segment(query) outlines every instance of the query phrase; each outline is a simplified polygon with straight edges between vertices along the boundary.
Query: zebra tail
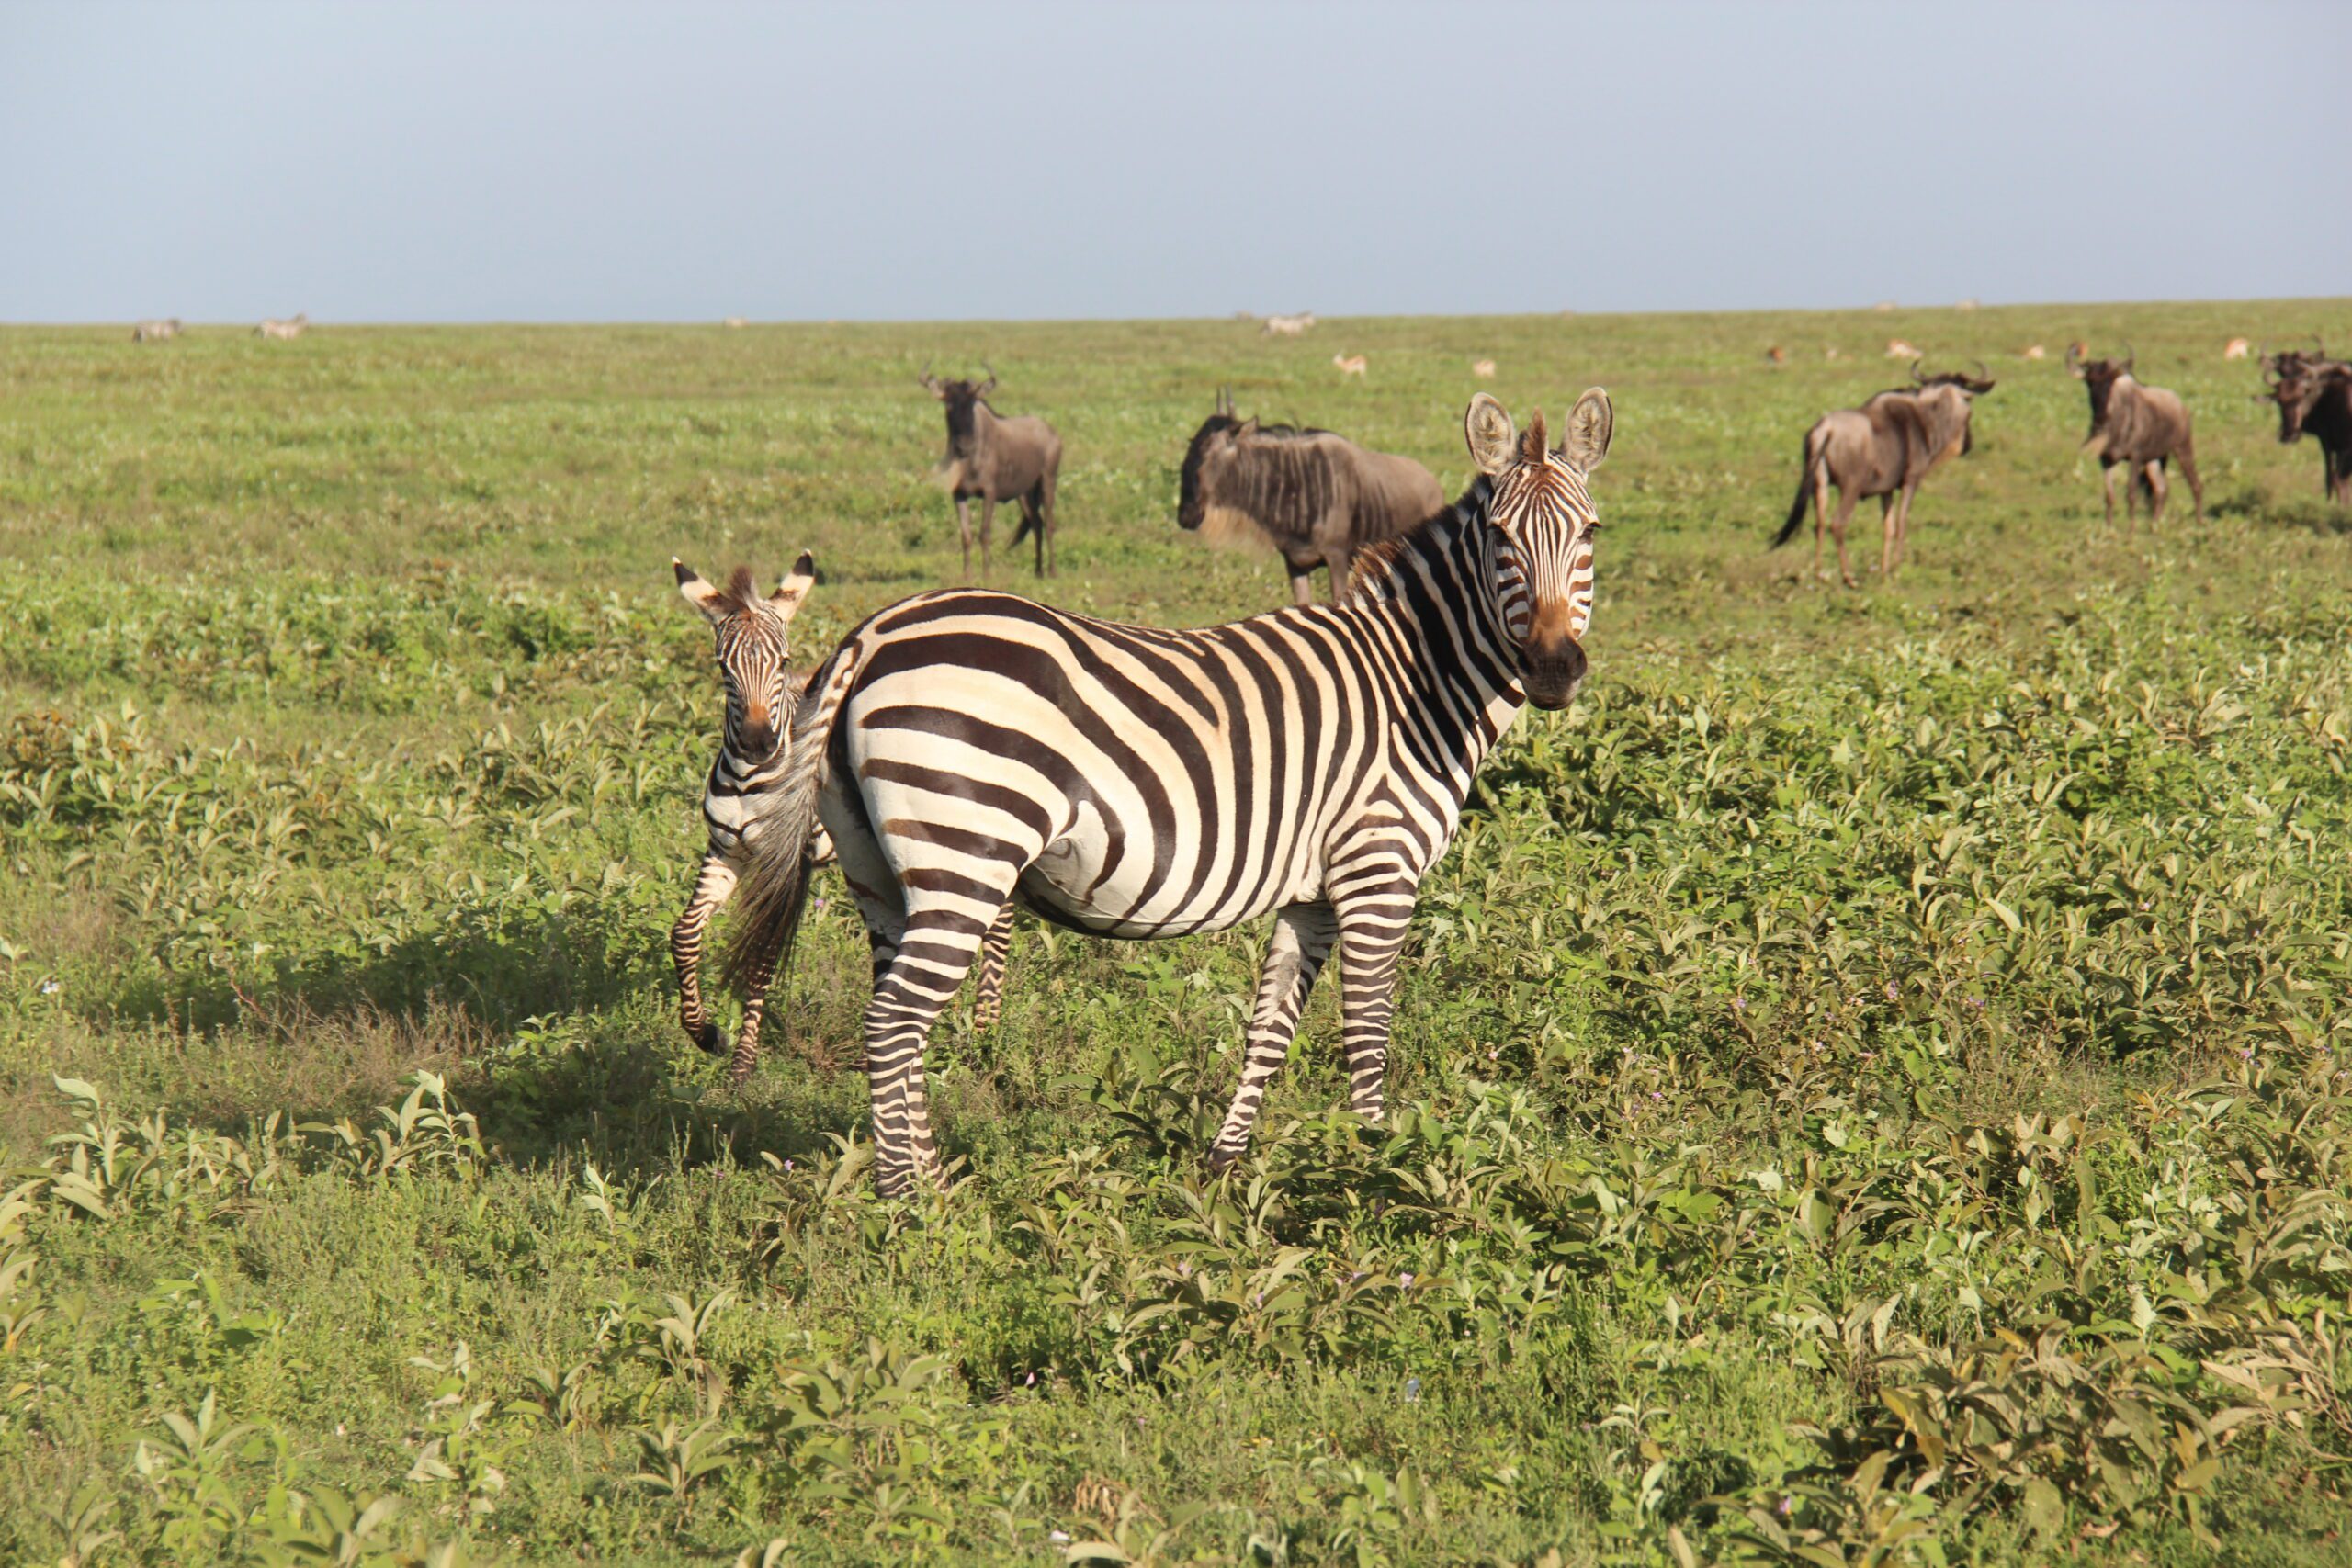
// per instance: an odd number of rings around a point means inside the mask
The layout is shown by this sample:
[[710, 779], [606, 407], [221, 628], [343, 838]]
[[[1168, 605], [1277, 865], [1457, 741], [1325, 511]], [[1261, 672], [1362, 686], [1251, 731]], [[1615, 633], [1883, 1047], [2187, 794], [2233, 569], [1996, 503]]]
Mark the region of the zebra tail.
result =
[[1804, 441], [1804, 458], [1792, 507], [1783, 525], [1772, 540], [1770, 547], [1777, 549], [1789, 542], [1801, 528], [1810, 496], [1816, 460], [1812, 432], [1808, 432]]
[[844, 645], [810, 678], [794, 723], [791, 761], [775, 806], [763, 821], [763, 831], [752, 840], [736, 894], [735, 911], [722, 960], [721, 983], [744, 995], [752, 985], [765, 983], [787, 963], [803, 913], [820, 839], [817, 829], [817, 801], [824, 755], [842, 704], [853, 682], [862, 651], [854, 642]]

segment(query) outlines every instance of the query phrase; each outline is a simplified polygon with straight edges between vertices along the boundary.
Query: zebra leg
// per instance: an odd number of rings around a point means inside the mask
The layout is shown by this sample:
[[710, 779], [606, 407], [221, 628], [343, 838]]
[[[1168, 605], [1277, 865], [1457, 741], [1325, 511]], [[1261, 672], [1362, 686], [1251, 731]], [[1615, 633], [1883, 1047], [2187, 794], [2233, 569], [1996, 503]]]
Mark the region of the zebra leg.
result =
[[1384, 1088], [1397, 967], [1415, 899], [1415, 886], [1403, 882], [1384, 882], [1349, 890], [1335, 900], [1341, 961], [1342, 1047], [1350, 1080], [1351, 1109], [1370, 1122], [1381, 1122], [1385, 1110]]
[[698, 970], [704, 932], [714, 913], [729, 898], [738, 880], [736, 872], [719, 853], [714, 852], [705, 854], [690, 900], [671, 931], [670, 945], [680, 987], [682, 1025], [699, 1050], [716, 1055], [725, 1048], [723, 1033], [707, 1013], [700, 989]]
[[877, 1190], [885, 1196], [904, 1196], [918, 1179], [935, 1181], [942, 1171], [930, 1121], [922, 1055], [933, 1023], [963, 984], [994, 918], [985, 920], [934, 903], [916, 903], [909, 911], [894, 952], [876, 986], [864, 1019], [866, 1059], [873, 1100]]
[[1212, 1168], [1221, 1170], [1246, 1149], [1267, 1085], [1284, 1062], [1307, 996], [1330, 951], [1338, 930], [1330, 905], [1301, 903], [1278, 911], [1246, 1041], [1244, 1064], [1236, 1093], [1211, 1152]]
[[970, 577], [970, 559], [972, 531], [968, 497], [957, 495], [955, 502], [963, 555], [963, 575], [967, 581]]
[[1013, 906], [1009, 902], [991, 924], [983, 942], [973, 1023], [978, 1030], [992, 1029], [1001, 1019], [1002, 988], [1008, 968], [1013, 914]]

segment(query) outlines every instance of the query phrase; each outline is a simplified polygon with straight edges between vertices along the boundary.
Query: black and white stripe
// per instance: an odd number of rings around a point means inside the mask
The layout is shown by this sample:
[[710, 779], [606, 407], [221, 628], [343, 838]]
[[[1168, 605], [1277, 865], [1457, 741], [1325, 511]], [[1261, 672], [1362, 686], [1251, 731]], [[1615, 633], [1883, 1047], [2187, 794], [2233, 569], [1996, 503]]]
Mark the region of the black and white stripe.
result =
[[921, 1057], [931, 1023], [959, 987], [999, 916], [1015, 899], [1046, 919], [1098, 935], [1170, 937], [1275, 916], [1239, 1085], [1215, 1149], [1220, 1165], [1239, 1154], [1316, 976], [1335, 947], [1342, 959], [1343, 1044], [1354, 1111], [1379, 1118], [1396, 970], [1420, 878], [1449, 845], [1477, 767], [1524, 703], [1565, 706], [1582, 677], [1597, 522], [1583, 478], [1609, 445], [1609, 401], [1597, 389], [1577, 404], [1563, 450], [1547, 447], [1540, 413], [1523, 439], [1490, 397], [1474, 400], [1467, 426], [1483, 477], [1453, 510], [1366, 554], [1341, 604], [1295, 607], [1213, 628], [1178, 632], [1112, 624], [982, 590], [925, 593], [880, 612], [851, 634], [808, 684], [783, 802], [750, 854], [730, 974], [762, 980], [792, 941], [820, 815], [868, 929], [876, 980], [863, 1026], [875, 1111], [877, 1180], [887, 1193], [938, 1170]]

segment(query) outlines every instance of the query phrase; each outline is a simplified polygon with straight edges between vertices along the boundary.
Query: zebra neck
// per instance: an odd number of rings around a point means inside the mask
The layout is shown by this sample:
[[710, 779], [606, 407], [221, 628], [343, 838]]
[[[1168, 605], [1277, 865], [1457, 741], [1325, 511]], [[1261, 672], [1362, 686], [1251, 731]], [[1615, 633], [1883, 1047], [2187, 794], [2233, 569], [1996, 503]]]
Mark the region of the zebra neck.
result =
[[1490, 591], [1492, 574], [1482, 522], [1459, 515], [1428, 525], [1388, 562], [1385, 578], [1352, 605], [1385, 672], [1396, 684], [1398, 743], [1428, 781], [1450, 793], [1457, 810], [1486, 757], [1524, 705], [1515, 647], [1506, 633]]

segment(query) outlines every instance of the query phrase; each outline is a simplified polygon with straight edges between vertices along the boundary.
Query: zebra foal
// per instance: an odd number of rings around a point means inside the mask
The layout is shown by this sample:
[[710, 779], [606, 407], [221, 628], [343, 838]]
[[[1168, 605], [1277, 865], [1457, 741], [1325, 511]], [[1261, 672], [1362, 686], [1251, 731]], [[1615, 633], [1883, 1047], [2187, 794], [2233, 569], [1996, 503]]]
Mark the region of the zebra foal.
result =
[[1048, 920], [1096, 934], [1143, 939], [1213, 931], [1274, 916], [1238, 1086], [1212, 1155], [1220, 1168], [1241, 1153], [1315, 979], [1335, 948], [1342, 960], [1342, 1043], [1354, 1111], [1379, 1119], [1397, 962], [1421, 877], [1449, 845], [1477, 768], [1524, 703], [1563, 708], [1584, 679], [1598, 519], [1585, 482], [1611, 443], [1611, 402], [1597, 388], [1578, 400], [1555, 449], [1539, 412], [1525, 433], [1485, 393], [1469, 405], [1464, 430], [1480, 474], [1457, 504], [1363, 555], [1341, 604], [1294, 607], [1199, 631], [1159, 630], [1079, 617], [1002, 592], [949, 589], [900, 601], [858, 626], [809, 680], [769, 829], [751, 845], [727, 970], [739, 984], [762, 986], [791, 947], [821, 819], [869, 933], [875, 983], [862, 1027], [874, 1109], [877, 1186], [891, 1195], [939, 1174], [922, 1059], [929, 1028], [1014, 899]]
[[[680, 988], [682, 1026], [698, 1048], [714, 1055], [729, 1050], [723, 1032], [707, 1013], [698, 983], [703, 941], [708, 922], [735, 890], [748, 851], [777, 803], [791, 753], [791, 716], [806, 681], [788, 671], [788, 626], [814, 583], [813, 556], [805, 550], [774, 594], [759, 595], [749, 567], [739, 567], [724, 588], [715, 587], [673, 557], [673, 570], [682, 595], [711, 623], [726, 702], [719, 750], [707, 774], [701, 808], [708, 840], [689, 901], [671, 931], [670, 944]], [[1010, 908], [989, 939], [975, 1022], [983, 1029], [997, 1021], [1010, 940]], [[744, 1019], [730, 1059], [729, 1082], [741, 1086], [755, 1064], [769, 975], [745, 986]], [[808, 844], [817, 864], [831, 857], [821, 826]]]

